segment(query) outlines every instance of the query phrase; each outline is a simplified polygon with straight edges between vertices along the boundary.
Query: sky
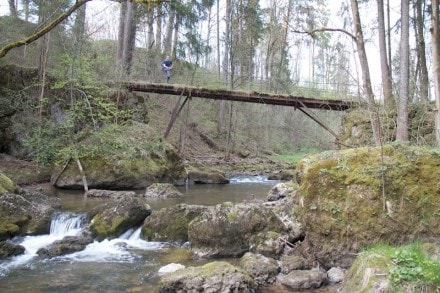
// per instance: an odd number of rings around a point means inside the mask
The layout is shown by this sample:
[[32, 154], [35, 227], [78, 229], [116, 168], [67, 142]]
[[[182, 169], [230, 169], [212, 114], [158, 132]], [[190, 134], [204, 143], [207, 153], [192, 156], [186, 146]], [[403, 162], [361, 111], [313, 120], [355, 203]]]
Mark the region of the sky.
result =
[[[88, 31], [92, 38], [97, 39], [117, 39], [118, 31], [118, 17], [119, 5], [116, 1], [102, 0], [94, 0], [87, 3]], [[366, 32], [365, 37], [370, 39], [367, 43], [367, 51], [369, 62], [372, 81], [375, 87], [380, 87], [380, 73], [376, 73], [380, 66], [380, 62], [378, 52], [377, 36], [370, 36]], [[331, 0], [332, 5], [329, 7], [330, 13], [330, 22], [329, 27], [336, 28], [341, 28], [341, 21], [337, 14], [338, 9], [344, 1], [349, 6], [348, 0]], [[398, 19], [400, 12], [400, 0], [391, 0], [391, 7], [392, 19]], [[367, 17], [367, 15], [361, 15], [363, 24], [366, 28], [375, 26], [375, 18]], [[375, 17], [376, 15], [376, 1], [370, 1], [370, 5], [367, 9], [361, 8], [364, 14], [369, 13]], [[9, 13], [8, 0], [0, 0], [0, 15], [4, 15]], [[141, 42], [146, 40], [146, 36], [141, 32], [137, 35]], [[392, 46], [398, 46], [398, 35], [396, 35]], [[353, 55], [352, 57], [356, 63], [357, 56]]]

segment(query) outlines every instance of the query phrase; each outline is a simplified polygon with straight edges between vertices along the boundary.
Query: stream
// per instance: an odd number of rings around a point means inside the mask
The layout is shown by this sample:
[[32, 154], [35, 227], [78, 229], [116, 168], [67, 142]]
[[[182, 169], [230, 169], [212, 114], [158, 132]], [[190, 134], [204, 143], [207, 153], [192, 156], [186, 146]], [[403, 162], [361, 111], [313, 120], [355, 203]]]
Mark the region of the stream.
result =
[[[15, 237], [12, 241], [24, 246], [26, 250], [24, 254], [7, 260], [0, 261], [0, 292], [158, 292], [157, 283], [161, 275], [159, 271], [162, 267], [176, 263], [188, 266], [199, 266], [204, 262], [192, 260], [187, 249], [174, 247], [167, 243], [145, 241], [139, 238], [140, 232], [140, 227], [135, 227], [122, 234], [119, 238], [110, 240], [96, 241], [88, 245], [85, 250], [63, 256], [51, 258], [41, 257], [36, 254], [37, 250], [67, 236], [79, 235], [84, 225], [85, 213], [94, 207], [104, 202], [106, 199], [85, 198], [82, 191], [57, 190], [51, 188], [50, 193], [61, 199], [63, 210], [58, 212], [53, 216], [50, 234], [37, 236]], [[228, 201], [235, 203], [256, 199], [264, 200], [270, 188], [278, 182], [268, 180], [263, 176], [254, 176], [250, 177], [235, 177], [230, 179], [230, 184], [222, 185], [192, 185], [178, 188], [185, 196], [175, 199], [147, 199], [153, 211], [180, 203], [208, 205], [213, 205]]]

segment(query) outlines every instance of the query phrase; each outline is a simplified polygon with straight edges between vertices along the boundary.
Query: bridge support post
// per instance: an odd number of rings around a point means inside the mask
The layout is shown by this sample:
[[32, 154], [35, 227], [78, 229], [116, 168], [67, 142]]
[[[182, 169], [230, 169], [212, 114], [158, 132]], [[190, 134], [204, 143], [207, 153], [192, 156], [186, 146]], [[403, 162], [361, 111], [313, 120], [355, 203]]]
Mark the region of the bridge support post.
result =
[[177, 102], [175, 107], [173, 111], [169, 122], [165, 132], [164, 134], [164, 138], [167, 138], [174, 123], [186, 103], [191, 97], [192, 96], [188, 95], [180, 106], [179, 108], [179, 106], [182, 96], [180, 97], [178, 102]]

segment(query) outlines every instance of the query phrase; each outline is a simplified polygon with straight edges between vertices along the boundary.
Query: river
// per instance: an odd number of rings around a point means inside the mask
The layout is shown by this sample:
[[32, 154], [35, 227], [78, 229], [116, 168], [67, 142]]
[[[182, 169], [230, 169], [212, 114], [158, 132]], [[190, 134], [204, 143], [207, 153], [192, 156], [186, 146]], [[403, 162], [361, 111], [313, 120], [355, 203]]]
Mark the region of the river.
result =
[[[166, 243], [154, 242], [148, 242], [139, 238], [140, 229], [133, 228], [116, 239], [102, 241], [89, 244], [83, 251], [49, 259], [35, 255], [38, 249], [66, 236], [79, 234], [84, 224], [84, 214], [92, 208], [104, 202], [104, 199], [88, 198], [84, 197], [83, 192], [49, 189], [51, 194], [61, 199], [63, 209], [54, 215], [51, 226], [51, 233], [47, 235], [20, 237], [13, 238], [14, 243], [19, 243], [26, 247], [26, 254], [4, 261], [0, 261], [0, 292], [157, 292], [157, 283], [160, 277], [159, 269], [175, 262], [186, 266], [203, 264], [203, 262], [192, 260], [187, 249], [174, 247]], [[236, 203], [256, 199], [265, 199], [269, 190], [278, 181], [268, 181], [265, 176], [233, 177], [229, 185], [192, 185], [177, 188], [185, 195], [177, 199], [148, 199], [150, 206], [155, 210], [180, 203], [208, 205], [213, 205], [227, 201]]]

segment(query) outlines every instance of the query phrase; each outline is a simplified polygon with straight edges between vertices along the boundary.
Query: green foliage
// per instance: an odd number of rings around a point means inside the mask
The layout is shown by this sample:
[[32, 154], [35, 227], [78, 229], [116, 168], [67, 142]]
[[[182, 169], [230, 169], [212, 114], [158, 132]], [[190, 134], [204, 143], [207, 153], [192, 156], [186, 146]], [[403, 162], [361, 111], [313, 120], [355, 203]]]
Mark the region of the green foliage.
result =
[[392, 264], [390, 271], [389, 278], [394, 286], [399, 286], [402, 281], [415, 282], [420, 284], [433, 285], [440, 289], [440, 262], [429, 258], [426, 255], [421, 249], [419, 243], [407, 246], [397, 248], [392, 255]]
[[406, 287], [411, 287], [411, 283], [419, 287], [424, 286], [433, 286], [440, 290], [440, 261], [427, 254], [421, 243], [414, 243], [405, 246], [395, 247], [384, 244], [378, 244], [368, 249], [365, 253], [370, 254], [379, 254], [384, 256], [389, 262], [388, 270], [389, 270], [388, 278], [395, 289], [399, 292]]

